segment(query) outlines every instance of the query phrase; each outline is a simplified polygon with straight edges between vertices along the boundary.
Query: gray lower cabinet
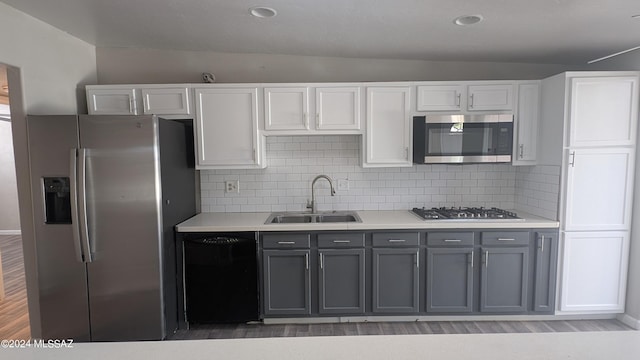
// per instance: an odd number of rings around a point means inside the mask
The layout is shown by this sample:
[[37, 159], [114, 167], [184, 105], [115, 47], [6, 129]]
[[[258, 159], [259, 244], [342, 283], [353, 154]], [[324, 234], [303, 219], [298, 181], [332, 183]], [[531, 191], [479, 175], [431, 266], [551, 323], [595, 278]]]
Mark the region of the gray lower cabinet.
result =
[[330, 231], [313, 233], [291, 232], [266, 233], [261, 235], [262, 283], [261, 297], [264, 317], [342, 316], [388, 314], [524, 314], [529, 313], [554, 314], [558, 247], [558, 231], [550, 230], [513, 230], [497, 231], [445, 230], [423, 232], [399, 231], [392, 232], [384, 231], [361, 232], [353, 231]]
[[365, 249], [319, 249], [319, 276], [318, 274], [319, 284], [318, 288], [319, 294], [319, 314], [361, 314], [365, 312]]
[[473, 285], [474, 281], [473, 272], [474, 262], [474, 248], [427, 248], [426, 297], [427, 312], [460, 313], [473, 312]]
[[307, 315], [311, 314], [311, 280], [309, 266], [310, 250], [306, 249], [302, 250], [263, 250], [263, 263], [264, 315]]
[[555, 308], [555, 293], [557, 270], [557, 259], [558, 245], [557, 232], [537, 232], [535, 236], [536, 241], [535, 260], [534, 293], [534, 299], [533, 310], [539, 312], [553, 312]]
[[482, 247], [482, 263], [480, 281], [480, 312], [527, 312], [527, 307], [529, 268], [529, 248], [524, 246], [515, 246], [513, 247]]
[[373, 259], [372, 263], [373, 267], [372, 286], [373, 295], [372, 304], [374, 313], [415, 313], [419, 311], [419, 248], [374, 248], [372, 251]]

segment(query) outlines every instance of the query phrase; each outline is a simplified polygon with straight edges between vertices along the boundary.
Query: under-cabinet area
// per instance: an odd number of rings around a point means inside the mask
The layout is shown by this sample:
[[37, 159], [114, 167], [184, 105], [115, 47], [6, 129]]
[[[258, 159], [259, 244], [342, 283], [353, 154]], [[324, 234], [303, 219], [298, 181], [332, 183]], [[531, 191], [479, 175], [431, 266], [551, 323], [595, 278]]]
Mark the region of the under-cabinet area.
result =
[[[476, 315], [549, 315], [554, 314], [558, 241], [558, 231], [552, 228], [537, 229], [510, 229], [416, 230], [292, 231], [256, 232], [259, 304], [260, 319], [265, 321], [292, 318], [348, 318], [356, 321], [370, 317], [383, 316]], [[185, 323], [191, 323], [189, 303], [183, 305]], [[186, 233], [181, 236], [187, 239], [193, 236]], [[234, 294], [218, 294], [228, 298]], [[189, 289], [183, 290], [187, 294], [192, 294]]]

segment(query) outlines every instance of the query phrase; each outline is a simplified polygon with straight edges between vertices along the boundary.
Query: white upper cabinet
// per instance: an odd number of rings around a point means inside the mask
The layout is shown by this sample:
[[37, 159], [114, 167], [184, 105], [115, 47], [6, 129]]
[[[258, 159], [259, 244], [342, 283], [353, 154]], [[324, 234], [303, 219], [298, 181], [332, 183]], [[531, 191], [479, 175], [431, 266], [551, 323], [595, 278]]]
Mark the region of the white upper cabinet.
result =
[[258, 133], [258, 88], [254, 87], [241, 88], [235, 87], [195, 88], [196, 112], [196, 120], [195, 124], [197, 151], [197, 158], [196, 169], [214, 169], [221, 168], [225, 169], [260, 168], [264, 167], [264, 152], [262, 139]]
[[458, 111], [462, 110], [462, 97], [465, 92], [465, 87], [460, 84], [456, 85], [433, 85], [417, 86], [417, 111]]
[[395, 87], [368, 87], [366, 91], [366, 132], [364, 137], [365, 143], [365, 154], [363, 167], [393, 167], [412, 166], [411, 131], [412, 121], [410, 115], [410, 108], [411, 86], [397, 86]]
[[302, 86], [276, 86], [264, 88], [264, 99], [265, 117], [264, 126], [265, 134], [274, 135], [298, 134], [302, 135], [315, 134], [355, 134], [360, 133], [360, 117], [361, 109], [360, 86], [354, 85], [319, 86], [312, 84], [302, 84]]
[[309, 99], [307, 87], [264, 87], [265, 109], [265, 130], [309, 130]]
[[169, 115], [187, 115], [191, 114], [191, 109], [189, 95], [189, 89], [186, 87], [181, 87], [179, 88], [142, 88], [141, 91], [143, 102], [143, 114]]
[[316, 129], [321, 130], [360, 130], [361, 109], [360, 86], [345, 86], [343, 87], [319, 87], [315, 88], [315, 107]]
[[512, 165], [535, 165], [537, 157], [538, 124], [540, 108], [540, 85], [538, 81], [534, 83], [524, 83], [518, 84], [517, 97], [518, 98], [516, 115], [514, 119], [514, 144], [512, 160]]
[[135, 115], [144, 114], [167, 115], [171, 117], [175, 115], [190, 115], [186, 117], [191, 118], [192, 114], [191, 91], [190, 86], [185, 84], [173, 85], [157, 85], [90, 85], [86, 87], [88, 113], [92, 115]]
[[634, 159], [635, 149], [624, 147], [577, 149], [569, 149], [567, 155], [568, 168], [566, 180], [566, 203], [564, 209], [564, 216], [563, 227], [565, 231], [625, 230], [630, 230], [631, 220]]
[[468, 85], [467, 109], [470, 111], [492, 111], [496, 110], [501, 111], [508, 111], [513, 109], [513, 84], [504, 84], [500, 85]]
[[571, 102], [569, 120], [569, 129], [567, 145], [573, 147], [628, 146], [635, 144], [636, 130], [638, 115], [637, 109], [638, 103], [638, 81], [636, 76], [623, 77], [580, 77], [571, 79]]
[[417, 90], [417, 111], [458, 112], [469, 113], [484, 111], [493, 111], [506, 112], [513, 111], [513, 107], [514, 87], [513, 82], [492, 83], [478, 82], [466, 82], [462, 83], [454, 82], [449, 82], [425, 83], [418, 83]]
[[97, 86], [87, 86], [86, 91], [88, 111], [89, 115], [136, 115], [140, 114], [137, 102], [137, 90], [133, 87], [119, 87]]

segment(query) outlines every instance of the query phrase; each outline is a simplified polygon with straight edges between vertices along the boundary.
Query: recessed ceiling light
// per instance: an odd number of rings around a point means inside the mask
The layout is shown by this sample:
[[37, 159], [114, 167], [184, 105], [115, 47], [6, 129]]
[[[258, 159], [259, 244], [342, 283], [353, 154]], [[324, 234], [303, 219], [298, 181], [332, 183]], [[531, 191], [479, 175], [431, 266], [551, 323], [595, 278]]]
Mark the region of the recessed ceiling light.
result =
[[275, 9], [267, 7], [260, 6], [256, 6], [249, 9], [249, 12], [252, 16], [260, 18], [270, 18], [276, 16], [277, 13]]
[[464, 15], [459, 17], [455, 18], [453, 22], [457, 25], [464, 26], [468, 25], [472, 25], [480, 22], [484, 19], [482, 15]]

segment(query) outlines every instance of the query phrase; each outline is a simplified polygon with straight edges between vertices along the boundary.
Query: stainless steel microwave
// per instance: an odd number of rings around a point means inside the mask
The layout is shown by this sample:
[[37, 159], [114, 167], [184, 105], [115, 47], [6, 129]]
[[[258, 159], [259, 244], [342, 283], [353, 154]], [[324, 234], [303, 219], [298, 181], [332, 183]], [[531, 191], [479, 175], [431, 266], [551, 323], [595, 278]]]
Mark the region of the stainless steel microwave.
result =
[[413, 118], [413, 162], [419, 164], [442, 164], [481, 163], [506, 163], [511, 162], [512, 156], [513, 130], [513, 114], [491, 114], [489, 115], [436, 115], [418, 116]]

